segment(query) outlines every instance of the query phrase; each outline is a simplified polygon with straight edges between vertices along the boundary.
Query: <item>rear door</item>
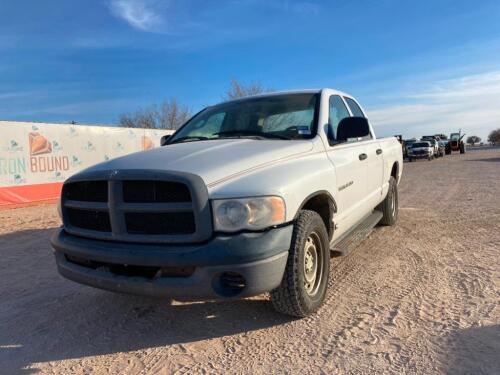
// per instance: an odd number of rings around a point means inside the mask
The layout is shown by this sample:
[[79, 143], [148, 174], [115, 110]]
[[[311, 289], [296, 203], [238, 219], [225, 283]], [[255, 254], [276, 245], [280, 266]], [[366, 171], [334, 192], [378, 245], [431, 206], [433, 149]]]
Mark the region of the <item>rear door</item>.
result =
[[[366, 162], [367, 166], [366, 173], [366, 197], [367, 205], [372, 209], [380, 202], [382, 193], [382, 188], [384, 172], [384, 162], [383, 151], [380, 142], [376, 139], [372, 133], [370, 138], [361, 142], [364, 144], [367, 156]], [[348, 105], [353, 116], [360, 117], [366, 117], [359, 105], [354, 99], [347, 97], [343, 97]]]
[[[336, 219], [338, 226], [336, 233], [336, 238], [360, 220], [365, 214], [361, 208], [366, 194], [366, 185], [367, 163], [363, 159], [366, 154], [366, 145], [362, 142], [351, 142], [337, 145], [333, 144], [328, 147], [327, 154], [335, 169], [337, 178], [337, 197], [338, 211]], [[329, 130], [334, 140], [337, 134], [337, 128], [339, 123], [342, 119], [351, 116], [344, 101], [339, 95], [331, 95], [329, 99]]]

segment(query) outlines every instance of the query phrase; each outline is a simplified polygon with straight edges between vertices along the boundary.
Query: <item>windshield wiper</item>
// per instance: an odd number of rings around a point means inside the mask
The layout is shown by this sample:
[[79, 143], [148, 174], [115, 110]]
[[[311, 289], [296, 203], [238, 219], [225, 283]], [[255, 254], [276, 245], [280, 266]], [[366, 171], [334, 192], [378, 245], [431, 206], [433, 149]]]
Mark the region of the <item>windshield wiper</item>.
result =
[[209, 138], [202, 136], [185, 136], [173, 140], [167, 144], [181, 143], [187, 141], [204, 140], [208, 140]]
[[[269, 139], [277, 139], [290, 140], [291, 138], [284, 136], [276, 134], [259, 132], [258, 131], [242, 130], [233, 130], [229, 131], [224, 131], [212, 134], [215, 135], [221, 136], [240, 137], [257, 137]], [[218, 137], [221, 138], [223, 137]]]

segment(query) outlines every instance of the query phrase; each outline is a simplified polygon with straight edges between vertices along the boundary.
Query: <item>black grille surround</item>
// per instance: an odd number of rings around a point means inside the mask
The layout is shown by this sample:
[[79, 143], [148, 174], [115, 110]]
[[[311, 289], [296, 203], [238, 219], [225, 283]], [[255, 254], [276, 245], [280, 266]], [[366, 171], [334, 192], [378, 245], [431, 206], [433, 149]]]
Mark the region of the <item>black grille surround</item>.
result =
[[[61, 197], [61, 204], [64, 228], [68, 233], [89, 238], [126, 242], [155, 243], [193, 243], [206, 241], [212, 234], [212, 220], [206, 185], [200, 177], [192, 174], [178, 172], [151, 170], [108, 170], [104, 171], [89, 171], [76, 174], [65, 182]], [[106, 186], [106, 192], [102, 189]]]

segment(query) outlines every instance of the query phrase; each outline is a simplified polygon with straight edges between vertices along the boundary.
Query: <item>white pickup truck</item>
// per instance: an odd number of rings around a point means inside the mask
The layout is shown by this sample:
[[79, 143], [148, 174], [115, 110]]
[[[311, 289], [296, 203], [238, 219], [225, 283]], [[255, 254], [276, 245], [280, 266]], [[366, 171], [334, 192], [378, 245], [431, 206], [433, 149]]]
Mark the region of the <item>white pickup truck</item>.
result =
[[403, 167], [401, 146], [395, 138], [377, 139], [359, 104], [351, 96], [332, 89], [320, 89], [267, 94], [227, 102], [204, 109], [163, 142], [163, 147], [122, 157], [96, 165], [69, 178], [63, 186], [60, 208], [63, 225], [52, 238], [58, 269], [63, 276], [77, 282], [112, 291], [186, 299], [226, 299], [239, 298], [270, 292], [272, 303], [279, 312], [301, 317], [310, 314], [319, 308], [324, 300], [328, 283], [330, 257], [333, 252], [344, 254], [366, 236], [376, 224], [392, 225], [397, 221], [398, 207], [397, 188]]

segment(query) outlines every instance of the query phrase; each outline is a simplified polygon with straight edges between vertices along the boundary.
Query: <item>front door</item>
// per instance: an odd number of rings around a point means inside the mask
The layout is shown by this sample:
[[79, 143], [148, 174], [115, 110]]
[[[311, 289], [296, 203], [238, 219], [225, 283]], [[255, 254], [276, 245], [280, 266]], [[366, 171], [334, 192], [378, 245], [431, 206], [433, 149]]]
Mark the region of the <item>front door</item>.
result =
[[[380, 142], [374, 138], [373, 133], [371, 136], [372, 140], [367, 140], [362, 142], [365, 146], [367, 158], [366, 159], [367, 168], [366, 183], [366, 202], [369, 207], [374, 208], [379, 203], [381, 199], [384, 171], [384, 164], [383, 162], [384, 158]], [[345, 99], [353, 116], [362, 117], [366, 117], [361, 108], [355, 100], [346, 96]]]
[[[327, 154], [335, 169], [337, 181], [337, 212], [335, 221], [339, 224], [336, 230], [336, 238], [341, 235], [347, 230], [361, 220], [366, 213], [363, 208], [363, 204], [366, 197], [367, 189], [366, 181], [367, 171], [367, 165], [366, 161], [367, 151], [365, 142], [354, 142], [329, 146]], [[343, 118], [351, 116], [350, 115], [344, 102], [340, 96], [336, 95], [331, 95], [329, 102], [329, 130], [332, 138], [335, 139], [338, 124]]]

